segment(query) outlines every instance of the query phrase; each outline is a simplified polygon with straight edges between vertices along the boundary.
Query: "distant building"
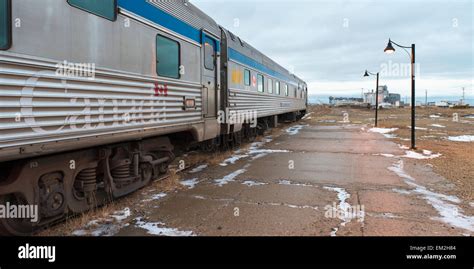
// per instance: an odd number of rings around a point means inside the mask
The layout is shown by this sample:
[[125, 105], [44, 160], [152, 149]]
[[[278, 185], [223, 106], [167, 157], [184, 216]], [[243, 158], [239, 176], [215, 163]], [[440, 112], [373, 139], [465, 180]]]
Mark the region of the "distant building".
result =
[[[402, 95], [398, 94], [389, 93], [388, 88], [385, 84], [384, 86], [379, 86], [378, 89], [378, 99], [379, 107], [383, 102], [383, 107], [389, 107], [388, 103], [392, 106], [399, 106], [401, 103], [401, 96]], [[371, 92], [365, 93], [364, 94], [364, 100], [363, 102], [372, 105], [370, 106], [375, 106], [376, 104], [376, 93], [372, 90]]]

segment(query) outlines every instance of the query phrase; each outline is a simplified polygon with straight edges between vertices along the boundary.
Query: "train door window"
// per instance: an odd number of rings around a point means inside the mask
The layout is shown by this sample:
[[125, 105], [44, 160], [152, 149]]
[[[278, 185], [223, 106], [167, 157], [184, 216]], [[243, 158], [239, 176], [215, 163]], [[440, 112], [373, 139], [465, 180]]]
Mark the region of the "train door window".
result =
[[157, 74], [160, 76], [172, 78], [179, 78], [180, 52], [180, 47], [179, 43], [175, 41], [160, 35], [157, 35], [156, 42], [156, 50]]
[[280, 95], [280, 83], [281, 82], [277, 81], [275, 83], [275, 93], [278, 95]]
[[250, 86], [251, 81], [250, 74], [250, 70], [246, 69], [244, 71], [244, 82], [246, 86]]
[[68, 0], [67, 2], [72, 6], [83, 10], [115, 22], [117, 15], [117, 0], [99, 0], [101, 1], [93, 0]]
[[297, 90], [295, 87], [294, 92], [294, 96], [292, 96], [296, 98], [297, 96]]
[[210, 70], [214, 70], [214, 66], [215, 52], [213, 41], [208, 38], [206, 38], [206, 40], [204, 43], [204, 65], [206, 69]]
[[262, 75], [258, 74], [257, 77], [257, 86], [258, 84], [257, 88], [259, 92], [264, 92], [264, 77]]
[[11, 0], [0, 0], [0, 48], [1, 50], [5, 50], [9, 48], [11, 44]]
[[268, 79], [267, 83], [268, 85], [268, 93], [273, 93], [273, 83], [272, 79]]
[[286, 83], [284, 86], [285, 96], [289, 96], [288, 86]]

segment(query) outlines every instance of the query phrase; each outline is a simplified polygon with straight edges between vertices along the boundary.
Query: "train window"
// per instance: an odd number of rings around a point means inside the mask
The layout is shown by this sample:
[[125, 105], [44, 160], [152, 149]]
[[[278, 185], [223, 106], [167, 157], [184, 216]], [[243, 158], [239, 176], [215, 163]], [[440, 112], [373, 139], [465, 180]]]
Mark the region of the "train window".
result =
[[180, 52], [180, 47], [179, 43], [175, 41], [160, 35], [157, 35], [156, 42], [156, 54], [157, 70], [157, 74], [160, 76], [174, 78], [179, 78]]
[[204, 44], [205, 48], [204, 49], [204, 65], [206, 69], [210, 70], [214, 70], [214, 46], [209, 42], [211, 41], [206, 41]]
[[284, 86], [285, 94], [285, 96], [289, 96], [288, 86], [286, 83]]
[[117, 15], [117, 0], [103, 0], [99, 1], [95, 0], [66, 0], [70, 5], [83, 10], [115, 22]]
[[250, 86], [251, 81], [249, 80], [251, 80], [250, 77], [250, 70], [246, 69], [244, 71], [244, 82], [246, 86]]
[[1, 50], [5, 50], [9, 48], [11, 44], [11, 0], [0, 0], [0, 48]]
[[275, 93], [278, 95], [280, 95], [280, 83], [281, 82], [277, 81], [275, 83]]
[[267, 84], [268, 82], [268, 93], [273, 93], [273, 83], [272, 79], [268, 79]]
[[296, 98], [297, 96], [297, 89], [294, 89], [294, 96], [292, 96]]
[[258, 74], [257, 77], [257, 83], [258, 87], [257, 88], [259, 92], [264, 92], [264, 77], [262, 75]]

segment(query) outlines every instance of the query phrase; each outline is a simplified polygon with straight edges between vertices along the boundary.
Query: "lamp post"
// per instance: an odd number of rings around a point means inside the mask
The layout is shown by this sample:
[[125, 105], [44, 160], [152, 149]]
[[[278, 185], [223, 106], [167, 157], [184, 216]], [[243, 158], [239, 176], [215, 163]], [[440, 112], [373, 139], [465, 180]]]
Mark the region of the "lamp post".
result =
[[[415, 58], [415, 43], [410, 46], [403, 46], [398, 44], [390, 39], [387, 45], [387, 46], [384, 50], [385, 53], [390, 54], [395, 52], [395, 49], [392, 44], [393, 44], [405, 50], [409, 56], [411, 61], [411, 149], [416, 149], [415, 138], [415, 108], [416, 104], [415, 95], [415, 76], [414, 72]], [[407, 49], [411, 49], [411, 54], [406, 50]]]
[[364, 76], [365, 77], [367, 77], [371, 75], [376, 75], [376, 101], [375, 118], [375, 127], [379, 126], [378, 125], [378, 98], [379, 76], [379, 72], [375, 73], [372, 73], [366, 70]]

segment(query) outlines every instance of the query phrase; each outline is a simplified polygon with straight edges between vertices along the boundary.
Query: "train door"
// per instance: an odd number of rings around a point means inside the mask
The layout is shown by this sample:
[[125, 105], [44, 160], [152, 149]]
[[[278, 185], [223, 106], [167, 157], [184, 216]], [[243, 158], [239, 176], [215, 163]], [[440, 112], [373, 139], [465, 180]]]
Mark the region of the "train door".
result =
[[203, 33], [203, 44], [202, 48], [203, 62], [202, 70], [203, 98], [203, 111], [204, 117], [209, 118], [217, 118], [217, 108], [218, 104], [217, 93], [216, 84], [217, 86], [217, 76], [218, 72], [217, 63], [218, 42], [214, 39], [210, 37]]

